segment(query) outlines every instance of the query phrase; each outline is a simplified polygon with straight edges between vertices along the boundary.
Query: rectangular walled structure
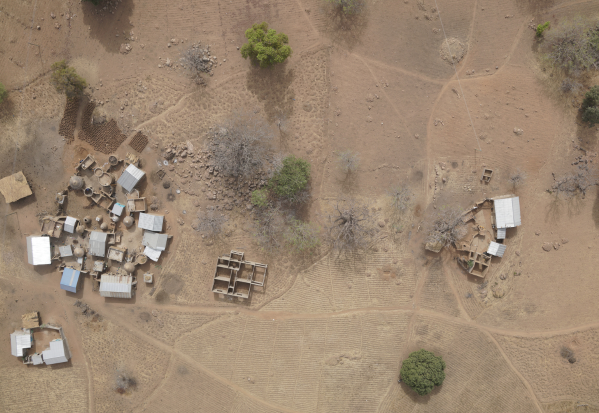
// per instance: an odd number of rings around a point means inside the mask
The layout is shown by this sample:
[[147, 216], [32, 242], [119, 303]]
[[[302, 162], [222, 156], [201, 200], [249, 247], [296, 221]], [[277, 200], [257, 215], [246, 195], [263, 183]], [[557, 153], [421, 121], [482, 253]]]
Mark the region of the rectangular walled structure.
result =
[[4, 196], [6, 203], [11, 203], [28, 196], [33, 194], [25, 177], [21, 171], [20, 171], [12, 175], [6, 177], [0, 180], [0, 192]]
[[267, 265], [243, 260], [244, 253], [235, 251], [231, 251], [230, 256], [222, 256], [218, 258], [213, 282], [212, 292], [220, 294], [224, 299], [224, 295], [241, 299], [248, 299], [253, 285], [263, 287], [265, 280], [267, 269]]

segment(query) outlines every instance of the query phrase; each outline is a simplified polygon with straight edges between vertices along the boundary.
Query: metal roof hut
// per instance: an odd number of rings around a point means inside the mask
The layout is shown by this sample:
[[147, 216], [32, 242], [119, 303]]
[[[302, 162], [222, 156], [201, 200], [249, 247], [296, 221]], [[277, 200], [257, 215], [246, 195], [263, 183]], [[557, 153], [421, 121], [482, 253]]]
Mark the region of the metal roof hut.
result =
[[153, 250], [164, 251], [166, 250], [167, 241], [168, 239], [168, 235], [145, 230], [142, 241], [142, 245], [152, 248]]
[[495, 224], [497, 229], [502, 229], [516, 227], [522, 224], [521, 223], [519, 197], [507, 197], [509, 198], [494, 199]]
[[28, 236], [27, 239], [27, 244], [28, 260], [29, 264], [34, 265], [46, 265], [51, 264], [51, 255], [50, 238], [46, 236]]
[[131, 164], [123, 172], [119, 178], [117, 182], [120, 185], [126, 190], [124, 191], [130, 192], [134, 189], [138, 182], [144, 177], [145, 173], [141, 170], [135, 166]]
[[113, 213], [118, 216], [122, 216], [121, 215], [125, 207], [125, 205], [121, 204], [117, 202], [118, 203], [115, 203], [112, 209], [112, 213]]
[[63, 227], [64, 231], [71, 233], [71, 234], [74, 233], [77, 225], [77, 219], [73, 217], [67, 216]]
[[76, 293], [77, 291], [80, 274], [80, 271], [68, 267], [63, 270], [63, 272], [60, 284], [60, 288], [64, 290], [69, 292]]
[[30, 330], [22, 329], [24, 330], [18, 330], [10, 334], [11, 342], [11, 354], [16, 357], [23, 357], [26, 353], [25, 349], [31, 348], [33, 341], [33, 336]]
[[49, 343], [50, 347], [42, 352], [43, 361], [48, 365], [66, 362], [70, 359], [70, 354], [65, 341], [61, 339], [55, 339]]
[[139, 213], [139, 218], [138, 227], [147, 230], [155, 232], [161, 232], [163, 227], [164, 216], [155, 215], [143, 213]]
[[89, 239], [89, 250], [90, 254], [94, 256], [105, 257], [107, 237], [107, 233], [96, 231], [91, 231]]
[[110, 274], [103, 274], [101, 277], [100, 287], [99, 291], [101, 296], [105, 297], [118, 298], [132, 298], [132, 276], [126, 276]]
[[74, 256], [73, 255], [72, 249], [71, 245], [65, 245], [59, 247], [60, 256], [61, 258]]
[[33, 194], [26, 179], [21, 170], [19, 172], [1, 179], [0, 182], [0, 192], [4, 196], [6, 203], [11, 203]]
[[506, 245], [500, 244], [493, 241], [491, 241], [489, 246], [487, 250], [487, 253], [498, 257], [502, 257], [504, 254], [506, 250]]

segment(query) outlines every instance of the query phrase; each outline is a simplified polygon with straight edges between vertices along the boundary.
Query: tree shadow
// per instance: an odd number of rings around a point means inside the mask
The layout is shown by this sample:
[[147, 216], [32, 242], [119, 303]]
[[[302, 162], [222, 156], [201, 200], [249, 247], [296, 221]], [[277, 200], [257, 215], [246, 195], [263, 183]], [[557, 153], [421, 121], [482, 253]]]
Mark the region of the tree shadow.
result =
[[294, 79], [295, 75], [293, 70], [287, 70], [285, 63], [271, 68], [262, 68], [253, 65], [247, 74], [246, 86], [249, 91], [254, 94], [259, 101], [264, 104], [265, 117], [270, 123], [274, 123], [278, 120], [289, 119], [293, 113], [293, 104], [295, 97], [295, 93], [290, 86]]
[[354, 47], [360, 43], [360, 40], [367, 26], [368, 9], [364, 9], [360, 13], [352, 14], [346, 14], [340, 6], [329, 5], [325, 11], [326, 18], [328, 22], [324, 30], [334, 43], [346, 48], [351, 51]]
[[[121, 44], [129, 42], [129, 37], [133, 26], [130, 21], [134, 7], [133, 0], [121, 0], [121, 3], [112, 2], [108, 5], [104, 2], [97, 6], [88, 1], [83, 1], [81, 5], [82, 7], [84, 24], [90, 27], [89, 33], [91, 38], [97, 39], [109, 53], [119, 53]], [[117, 6], [111, 5], [116, 3]], [[106, 5], [106, 10], [103, 9]]]
[[16, 107], [14, 102], [10, 95], [1, 103], [0, 104], [0, 122], [4, 119], [8, 119], [14, 117], [16, 113]]
[[593, 205], [592, 212], [592, 217], [594, 221], [597, 228], [599, 228], [599, 190], [596, 191], [596, 196], [595, 201]]

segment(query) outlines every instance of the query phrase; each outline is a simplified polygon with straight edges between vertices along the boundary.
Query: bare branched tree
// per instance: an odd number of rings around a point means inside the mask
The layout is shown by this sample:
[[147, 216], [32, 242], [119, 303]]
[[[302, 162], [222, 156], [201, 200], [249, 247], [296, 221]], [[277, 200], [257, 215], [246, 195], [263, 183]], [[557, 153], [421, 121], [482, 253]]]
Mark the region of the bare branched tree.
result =
[[218, 211], [213, 209], [209, 209], [202, 211], [198, 211], [197, 218], [192, 224], [192, 228], [208, 238], [213, 238], [221, 234], [224, 224], [229, 220], [226, 216]]
[[562, 92], [566, 93], [570, 92], [571, 93], [577, 93], [583, 86], [581, 83], [577, 82], [570, 78], [567, 78], [562, 81], [561, 88]]
[[457, 241], [464, 237], [467, 232], [467, 228], [462, 219], [462, 211], [456, 208], [447, 208], [437, 212], [434, 218], [433, 225], [426, 239], [426, 243], [436, 244], [437, 243], [441, 243], [444, 247], [451, 244], [455, 245]]
[[368, 247], [373, 240], [376, 233], [375, 221], [376, 217], [376, 213], [372, 212], [366, 204], [359, 203], [358, 201], [352, 199], [336, 204], [333, 212], [327, 216], [327, 241], [332, 248], [338, 251], [346, 251], [364, 249]]
[[554, 173], [553, 175], [554, 179], [554, 183], [551, 189], [558, 194], [561, 194], [567, 198], [571, 198], [579, 193], [584, 197], [588, 188], [599, 183], [598, 177], [595, 169], [585, 165], [579, 167], [575, 173], [569, 173], [557, 179]]
[[242, 177], [250, 177], [260, 170], [267, 161], [269, 145], [272, 139], [272, 133], [267, 123], [258, 114], [247, 111], [233, 113], [230, 117], [214, 127], [212, 132], [211, 149], [214, 155], [214, 163], [216, 168], [225, 175], [237, 178]]
[[261, 246], [267, 250], [273, 250], [278, 249], [281, 245], [284, 229], [285, 231], [286, 217], [279, 207], [276, 207], [258, 210], [257, 213], [254, 224], [255, 224], [256, 236]]
[[209, 73], [212, 69], [214, 63], [211, 62], [209, 51], [201, 47], [200, 43], [194, 44], [182, 53], [180, 60], [182, 67], [186, 69], [190, 74], [191, 78], [199, 85], [204, 85], [205, 81], [201, 74], [204, 73]]
[[389, 195], [391, 198], [391, 204], [394, 210], [397, 212], [403, 213], [409, 206], [411, 201], [412, 193], [407, 186], [403, 185], [399, 185], [397, 186], [393, 186], [389, 191]]
[[599, 68], [599, 50], [594, 43], [599, 31], [599, 27], [594, 25], [589, 21], [584, 20], [581, 16], [571, 20], [564, 20], [544, 33], [545, 42], [544, 47], [549, 51], [546, 55], [547, 60], [555, 67], [566, 71], [574, 75], [579, 74], [584, 70], [593, 68], [595, 69]]
[[359, 164], [359, 156], [357, 153], [347, 150], [342, 152], [338, 153], [338, 162], [340, 167], [342, 171], [349, 175], [357, 171]]
[[518, 169], [509, 176], [508, 182], [513, 185], [514, 188], [521, 186], [527, 178], [527, 174], [523, 171], [519, 169]]

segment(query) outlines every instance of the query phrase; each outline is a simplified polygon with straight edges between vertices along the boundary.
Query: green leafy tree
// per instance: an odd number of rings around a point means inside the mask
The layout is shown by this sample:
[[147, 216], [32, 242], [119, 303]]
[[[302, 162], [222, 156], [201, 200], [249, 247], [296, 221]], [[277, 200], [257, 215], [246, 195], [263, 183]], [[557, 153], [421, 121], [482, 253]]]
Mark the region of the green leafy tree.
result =
[[267, 189], [263, 188], [263, 189], [254, 190], [251, 194], [251, 203], [255, 206], [262, 208], [266, 207], [268, 203], [268, 193]]
[[53, 72], [51, 76], [51, 82], [59, 93], [65, 93], [70, 98], [81, 94], [86, 86], [86, 81], [76, 73], [75, 69], [67, 65], [65, 61], [63, 60], [53, 64], [52, 67]]
[[284, 238], [286, 243], [290, 249], [297, 253], [313, 253], [320, 245], [317, 228], [310, 224], [291, 217], [288, 226], [284, 235]]
[[543, 36], [543, 32], [549, 28], [550, 26], [550, 22], [544, 22], [546, 23], [539, 24], [536, 29], [536, 35], [537, 37], [541, 37]]
[[585, 95], [585, 97], [582, 103], [582, 119], [592, 125], [599, 123], [599, 86], [593, 86]]
[[2, 103], [6, 97], [7, 97], [8, 93], [6, 89], [2, 83], [0, 83], [0, 103]]
[[242, 57], [246, 58], [250, 57], [253, 62], [258, 62], [261, 67], [268, 67], [274, 64], [284, 62], [292, 53], [292, 49], [287, 45], [288, 41], [288, 36], [282, 33], [278, 33], [273, 29], [268, 29], [268, 25], [265, 21], [259, 24], [255, 24], [245, 32], [245, 36], [249, 41], [241, 47], [241, 53]]
[[274, 193], [278, 196], [292, 201], [300, 192], [306, 188], [310, 177], [310, 164], [305, 160], [291, 155], [282, 160], [283, 166], [273, 176], [269, 182], [269, 186]]
[[410, 354], [408, 359], [404, 360], [402, 366], [400, 374], [400, 379], [420, 395], [424, 395], [428, 394], [433, 390], [434, 386], [438, 386], [442, 384], [445, 378], [445, 374], [444, 370], [446, 365], [440, 356], [436, 357], [432, 352], [422, 349]]
[[596, 124], [599, 123], [599, 107], [589, 107], [583, 112], [582, 119], [587, 122], [589, 122], [591, 126]]

